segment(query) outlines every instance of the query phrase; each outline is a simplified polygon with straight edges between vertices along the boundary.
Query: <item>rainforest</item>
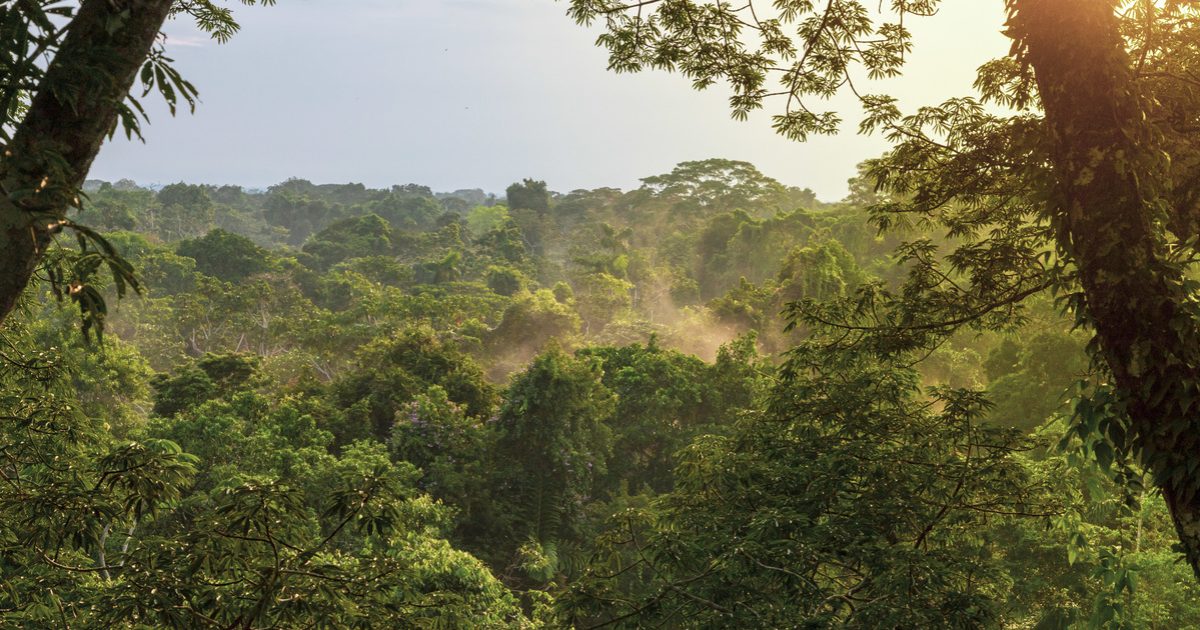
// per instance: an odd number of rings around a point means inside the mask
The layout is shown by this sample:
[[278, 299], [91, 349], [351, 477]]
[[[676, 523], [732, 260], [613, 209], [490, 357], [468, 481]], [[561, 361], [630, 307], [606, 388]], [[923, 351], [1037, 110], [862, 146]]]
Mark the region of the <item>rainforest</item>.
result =
[[882, 155], [863, 155], [838, 201], [765, 175], [753, 162], [714, 156], [639, 175], [638, 184], [562, 190], [535, 171], [501, 189], [326, 182], [319, 171], [261, 187], [183, 179], [165, 184], [88, 177], [101, 145], [149, 133], [145, 101], [158, 98], [172, 112], [204, 106], [165, 48], [164, 23], [185, 19], [220, 43], [239, 31], [231, 8], [206, 0], [0, 1], [0, 626], [18, 628], [1200, 628], [1200, 146], [1200, 7], [1187, 0], [1007, 0], [1003, 31], [1012, 51], [979, 67], [972, 95], [911, 109], [870, 82], [899, 79], [915, 40], [905, 21], [938, 19], [938, 0], [861, 3], [569, 0], [561, 18], [593, 29], [614, 73], [669, 72], [725, 94], [735, 120], [768, 110], [776, 133], [798, 142], [840, 131], [844, 113], [821, 110], [838, 93], [852, 97], [860, 132], [888, 140]]

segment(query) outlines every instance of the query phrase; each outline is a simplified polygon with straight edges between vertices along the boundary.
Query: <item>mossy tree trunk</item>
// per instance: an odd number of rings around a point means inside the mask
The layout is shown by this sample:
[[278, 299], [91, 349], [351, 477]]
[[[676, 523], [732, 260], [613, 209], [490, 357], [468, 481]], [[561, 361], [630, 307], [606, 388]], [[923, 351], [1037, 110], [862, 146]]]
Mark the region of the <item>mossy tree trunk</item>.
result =
[[1189, 563], [1200, 578], [1200, 469], [1200, 423], [1196, 420], [1200, 393], [1200, 338], [1182, 266], [1170, 261], [1164, 225], [1170, 224], [1172, 213], [1188, 211], [1168, 206], [1169, 165], [1146, 118], [1137, 87], [1135, 72], [1119, 30], [1113, 0], [1010, 0], [1010, 31], [1018, 53], [1034, 70], [1052, 143], [1052, 163], [1058, 184], [1051, 202], [1061, 246], [1075, 259], [1083, 290], [1084, 310], [1096, 331], [1102, 354], [1123, 397], [1132, 428], [1129, 443], [1148, 465], [1166, 499]]

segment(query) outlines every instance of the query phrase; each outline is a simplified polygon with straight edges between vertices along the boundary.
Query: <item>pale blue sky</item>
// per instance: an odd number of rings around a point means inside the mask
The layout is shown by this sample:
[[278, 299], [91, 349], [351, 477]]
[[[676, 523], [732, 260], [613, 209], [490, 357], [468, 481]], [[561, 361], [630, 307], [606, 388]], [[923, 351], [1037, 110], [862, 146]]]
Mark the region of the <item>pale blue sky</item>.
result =
[[[638, 178], [664, 172], [680, 161], [719, 157], [747, 160], [786, 184], [812, 188], [826, 201], [841, 198], [856, 163], [885, 149], [884, 141], [853, 134], [856, 106], [844, 98], [833, 102], [848, 115], [847, 133], [798, 145], [773, 134], [766, 113], [745, 122], [730, 121], [723, 91], [694, 92], [685, 79], [660, 73], [617, 75], [605, 71], [606, 54], [593, 46], [594, 35], [565, 17], [566, 3], [547, 0], [281, 0], [277, 6], [236, 8], [243, 30], [229, 44], [215, 45], [182, 21], [169, 25], [169, 53], [202, 94], [196, 114], [170, 119], [161, 107], [152, 107], [145, 145], [116, 138], [102, 152], [90, 176], [110, 180], [128, 177], [147, 184], [187, 181], [264, 187], [296, 175], [319, 183], [354, 181], [377, 187], [413, 182], [444, 190], [479, 187], [498, 192], [523, 177], [543, 179], [556, 191], [605, 186], [635, 188]], [[1006, 41], [999, 33], [1003, 14], [1000, 0], [948, 0], [937, 18], [908, 22], [919, 39], [907, 76], [871, 91], [891, 91], [909, 108], [968, 93], [976, 66], [1006, 51]]]

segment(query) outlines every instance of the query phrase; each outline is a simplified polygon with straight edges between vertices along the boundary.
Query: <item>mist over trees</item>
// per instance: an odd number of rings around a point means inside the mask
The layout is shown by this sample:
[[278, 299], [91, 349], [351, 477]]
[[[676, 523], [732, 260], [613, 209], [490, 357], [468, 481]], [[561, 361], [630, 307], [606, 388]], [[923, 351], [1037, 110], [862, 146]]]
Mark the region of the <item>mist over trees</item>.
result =
[[263, 191], [181, 181], [157, 189], [84, 179], [98, 148], [113, 131], [138, 134], [144, 97], [156, 91], [172, 109], [195, 104], [196, 89], [173, 69], [157, 33], [169, 15], [187, 16], [220, 41], [238, 30], [230, 12], [208, 1], [88, 0], [0, 5], [0, 434], [0, 620], [17, 628], [742, 627], [1176, 628], [1200, 626], [1200, 507], [1194, 406], [1200, 395], [1195, 272], [1197, 7], [1186, 1], [1009, 0], [1011, 54], [979, 69], [977, 94], [904, 114], [891, 96], [866, 92], [867, 80], [899, 75], [913, 41], [903, 21], [934, 16], [939, 3], [753, 2], [571, 0], [570, 16], [600, 26], [613, 71], [665, 70], [729, 89], [735, 117], [780, 102], [774, 128], [794, 140], [838, 130], [842, 116], [814, 106], [845, 88], [863, 105], [861, 130], [886, 135], [893, 148], [862, 163], [845, 199], [831, 203], [767, 177], [747, 162], [708, 158], [644, 177], [639, 188], [557, 191], [535, 175], [502, 192], [284, 181]]
[[[39, 571], [55, 581], [54, 595], [32, 586], [5, 616], [35, 624], [68, 611], [81, 627], [111, 627], [137, 619], [177, 627], [298, 625], [317, 619], [339, 626], [423, 623], [506, 627], [858, 625], [1007, 625], [1045, 621], [1157, 623], [1193, 619], [1195, 587], [1172, 550], [1173, 528], [1163, 500], [1122, 483], [1091, 460], [1099, 452], [1072, 427], [1072, 387], [1092, 374], [1081, 333], [1049, 298], [1029, 302], [1022, 329], [960, 331], [912, 365], [854, 346], [828, 351], [835, 339], [798, 315], [800, 303], [832, 304], [905, 283], [911, 269], [892, 254], [901, 241], [868, 225], [869, 210], [854, 201], [822, 203], [768, 179], [747, 163], [713, 160], [683, 164], [633, 190], [540, 191], [539, 255], [506, 202], [480, 207], [415, 186], [375, 189], [292, 180], [258, 193], [225, 186], [172, 184], [212, 210], [187, 238], [160, 218], [175, 196], [95, 181], [81, 212], [135, 268], [144, 293], [117, 301], [112, 283], [97, 287], [111, 300], [102, 347], [78, 333], [77, 313], [53, 298], [53, 287], [35, 286], [6, 327], [6, 399], [25, 420], [9, 429], [25, 436], [21, 477], [8, 489], [13, 577]], [[47, 454], [74, 462], [71, 472], [28, 473]], [[281, 216], [282, 198], [292, 207], [324, 207], [325, 214]], [[544, 189], [531, 179], [516, 188]]]

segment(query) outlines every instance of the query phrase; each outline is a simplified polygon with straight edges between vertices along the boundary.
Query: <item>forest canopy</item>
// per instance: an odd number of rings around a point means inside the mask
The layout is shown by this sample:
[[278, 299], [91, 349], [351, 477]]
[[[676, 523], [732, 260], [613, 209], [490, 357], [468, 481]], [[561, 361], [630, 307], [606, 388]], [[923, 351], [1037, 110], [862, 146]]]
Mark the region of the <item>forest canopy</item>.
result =
[[498, 194], [406, 184], [383, 188], [290, 179], [263, 190], [184, 182], [152, 187], [85, 179], [99, 146], [117, 129], [136, 136], [145, 117], [139, 100], [156, 91], [171, 108], [195, 105], [196, 89], [172, 67], [158, 34], [168, 16], [187, 17], [221, 42], [238, 30], [228, 9], [208, 1], [88, 0], [0, 5], [0, 144], [0, 585], [0, 618], [13, 627], [172, 628], [425, 627], [1198, 627], [1200, 508], [1195, 406], [1200, 397], [1196, 257], [1197, 6], [1187, 1], [1008, 0], [1009, 55], [981, 67], [973, 96], [903, 114], [892, 96], [867, 92], [871, 79], [899, 76], [913, 41], [904, 20], [937, 18], [937, 0], [871, 6], [852, 0], [773, 2], [571, 0], [570, 17], [600, 27], [613, 71], [678, 71], [700, 88], [726, 85], [734, 117], [779, 103], [774, 128], [793, 140], [836, 131], [843, 115], [811, 107], [846, 89], [863, 105], [862, 131], [884, 134], [892, 148], [863, 162], [846, 198], [832, 203], [768, 177], [747, 161], [687, 161], [632, 188], [560, 191], [532, 176]]
[[776, 131], [795, 138], [836, 131], [841, 118], [834, 112], [813, 112], [808, 105], [847, 87], [863, 105], [862, 131], [882, 131], [895, 148], [868, 164], [868, 175], [896, 200], [875, 205], [875, 221], [882, 227], [920, 221], [963, 241], [944, 254], [918, 242], [901, 249], [917, 266], [906, 294], [874, 293], [872, 313], [856, 309], [802, 309], [810, 321], [837, 328], [880, 350], [927, 346], [966, 323], [998, 329], [1017, 316], [1020, 303], [1043, 291], [1061, 294], [1080, 325], [1094, 331], [1094, 354], [1103, 376], [1080, 398], [1090, 413], [1079, 433], [1094, 436], [1121, 462], [1146, 468], [1167, 500], [1188, 562], [1200, 577], [1200, 478], [1196, 477], [1195, 403], [1200, 382], [1194, 339], [1198, 326], [1192, 265], [1195, 242], [1194, 127], [1198, 112], [1190, 63], [1196, 59], [1196, 5], [1188, 1], [1009, 0], [1005, 34], [1013, 41], [1010, 55], [981, 66], [975, 86], [980, 97], [958, 98], [904, 115], [892, 96], [867, 93], [855, 80], [899, 75], [913, 42], [903, 19], [936, 15], [939, 2], [897, 2], [875, 14], [860, 2], [778, 2], [761, 14], [755, 3], [647, 2], [628, 5], [608, 0], [574, 0], [571, 13], [580, 23], [605, 22], [599, 43], [610, 51], [610, 68], [621, 72], [655, 68], [681, 72], [699, 89], [723, 80], [730, 86], [733, 115], [743, 117], [773, 95], [781, 95], [785, 110], [774, 117]]
[[[126, 182], [87, 181], [81, 213], [136, 270], [144, 292], [117, 301], [111, 282], [96, 287], [112, 302], [101, 344], [79, 333], [76, 313], [45, 284], [32, 286], [4, 328], [4, 384], [10, 452], [4, 496], [11, 584], [5, 619], [36, 626], [68, 614], [77, 626], [288, 627], [319, 620], [334, 627], [468, 623], [493, 627], [891, 625], [1002, 625], [1039, 622], [1152, 624], [1200, 618], [1165, 505], [1091, 436], [1079, 434], [1071, 397], [1080, 380], [1096, 379], [1083, 334], [1048, 297], [1029, 301], [1021, 329], [963, 329], [931, 350], [892, 348], [886, 353], [797, 317], [799, 304], [837, 305], [908, 283], [913, 266], [893, 254], [904, 241], [877, 232], [860, 202], [821, 203], [738, 162], [712, 160], [682, 164], [629, 192], [607, 189], [541, 193], [546, 212], [523, 214], [504, 198], [482, 207], [414, 185], [382, 189], [291, 180], [265, 190], [177, 183], [157, 191]], [[176, 214], [179, 198], [208, 211]]]

